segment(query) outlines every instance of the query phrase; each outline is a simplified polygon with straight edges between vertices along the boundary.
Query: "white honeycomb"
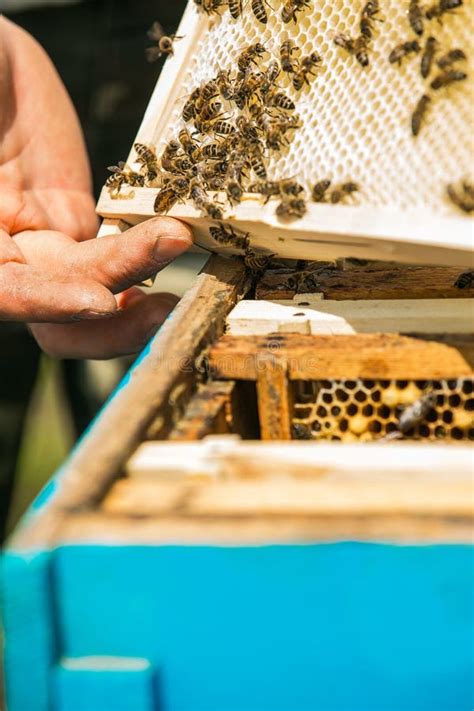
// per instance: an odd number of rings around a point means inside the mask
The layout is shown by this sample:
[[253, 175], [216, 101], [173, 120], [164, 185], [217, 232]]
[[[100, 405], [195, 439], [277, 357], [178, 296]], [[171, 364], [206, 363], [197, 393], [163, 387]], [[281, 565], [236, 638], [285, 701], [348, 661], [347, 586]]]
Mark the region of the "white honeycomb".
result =
[[[264, 57], [264, 63], [278, 57], [281, 43], [289, 37], [295, 41], [304, 56], [316, 50], [322, 55], [324, 66], [310, 86], [298, 94], [284, 77], [282, 83], [297, 104], [297, 111], [304, 123], [286, 153], [269, 161], [269, 179], [296, 176], [307, 186], [318, 180], [329, 178], [336, 182], [355, 180], [362, 188], [356, 199], [359, 204], [403, 209], [416, 207], [427, 208], [440, 214], [460, 214], [445, 196], [446, 183], [472, 178], [474, 161], [473, 116], [474, 51], [469, 51], [473, 27], [473, 5], [471, 0], [439, 21], [426, 22], [421, 44], [431, 35], [437, 37], [443, 53], [453, 48], [463, 48], [469, 60], [458, 67], [468, 72], [468, 80], [439, 91], [429, 90], [429, 83], [436, 74], [436, 66], [426, 81], [420, 75], [420, 54], [404, 59], [401, 66], [388, 64], [388, 56], [393, 47], [403, 41], [416, 39], [407, 19], [408, 0], [380, 0], [382, 22], [375, 22], [376, 32], [370, 56], [370, 67], [362, 68], [356, 59], [334, 45], [333, 38], [338, 31], [355, 36], [359, 33], [359, 16], [365, 0], [312, 0], [311, 7], [299, 14], [298, 24], [283, 24], [280, 15], [282, 3], [272, 0], [273, 10], [267, 7], [269, 20], [266, 27], [255, 20], [248, 0], [241, 17], [235, 21], [226, 9], [221, 16], [211, 16], [208, 27], [196, 45], [182, 83], [181, 99], [177, 104], [167, 129], [161, 135], [158, 150], [177, 133], [183, 124], [180, 117], [186, 95], [200, 83], [210, 80], [219, 69], [236, 68], [236, 59], [245, 47], [258, 41], [264, 43], [271, 54]], [[417, 138], [412, 137], [410, 122], [413, 110], [420, 96], [429, 91], [434, 98], [426, 122]]]

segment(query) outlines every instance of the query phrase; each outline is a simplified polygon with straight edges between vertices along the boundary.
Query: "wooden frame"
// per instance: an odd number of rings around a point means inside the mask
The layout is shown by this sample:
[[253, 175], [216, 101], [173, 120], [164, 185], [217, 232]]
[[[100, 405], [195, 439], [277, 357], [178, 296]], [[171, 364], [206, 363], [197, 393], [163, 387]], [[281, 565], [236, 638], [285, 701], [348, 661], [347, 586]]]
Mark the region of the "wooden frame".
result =
[[[246, 195], [244, 201], [224, 217], [239, 229], [250, 234], [252, 248], [277, 254], [285, 258], [324, 259], [350, 256], [366, 259], [395, 260], [401, 262], [439, 264], [450, 264], [465, 267], [472, 265], [472, 233], [470, 218], [433, 216], [430, 212], [417, 210], [402, 212], [383, 208], [339, 206], [309, 203], [307, 216], [289, 224], [276, 219], [274, 200], [264, 206], [258, 196]], [[176, 43], [174, 55], [167, 60], [152, 96], [136, 138], [139, 142], [157, 144], [169, 122], [180, 95], [180, 82], [201, 36], [213, 19], [197, 12], [193, 2], [189, 2], [177, 32], [183, 39]], [[133, 188], [133, 198], [122, 200], [112, 198], [104, 187], [97, 208], [98, 214], [104, 218], [122, 220], [133, 225], [156, 215], [153, 206], [157, 190], [152, 188]], [[185, 220], [193, 228], [197, 244], [206, 249], [227, 254], [239, 252], [232, 248], [218, 246], [209, 236], [209, 220], [203, 218], [193, 206], [187, 204], [174, 206], [169, 215]], [[131, 152], [128, 162], [133, 162], [134, 158]]]

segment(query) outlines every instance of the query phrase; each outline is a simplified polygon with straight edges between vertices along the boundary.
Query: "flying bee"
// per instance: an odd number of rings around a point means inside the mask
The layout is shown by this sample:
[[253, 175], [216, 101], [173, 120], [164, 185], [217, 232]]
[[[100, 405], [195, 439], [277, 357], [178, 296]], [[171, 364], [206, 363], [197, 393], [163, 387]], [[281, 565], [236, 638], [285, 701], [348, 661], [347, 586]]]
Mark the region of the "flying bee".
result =
[[297, 13], [301, 12], [306, 8], [311, 7], [311, 0], [286, 0], [282, 9], [281, 13], [281, 17], [284, 23], [289, 23], [292, 19], [296, 25], [297, 22]]
[[305, 200], [300, 198], [292, 198], [288, 200], [285, 199], [279, 204], [276, 210], [277, 216], [281, 218], [302, 218], [306, 214], [307, 210], [307, 206]]
[[464, 212], [469, 213], [474, 212], [474, 186], [466, 182], [462, 182], [461, 188], [456, 188], [451, 184], [446, 187], [447, 194], [452, 203]]
[[228, 0], [228, 5], [231, 16], [235, 19], [237, 19], [241, 16], [242, 12], [243, 3], [242, 0]]
[[357, 184], [353, 182], [348, 182], [341, 184], [339, 188], [334, 189], [330, 194], [330, 200], [332, 204], [336, 204], [342, 202], [343, 200], [359, 190], [359, 188]]
[[289, 111], [294, 111], [296, 108], [295, 104], [292, 99], [282, 92], [273, 90], [268, 93], [268, 102], [269, 106], [274, 106], [274, 107]]
[[263, 24], [267, 24], [268, 20], [268, 15], [265, 6], [267, 4], [266, 0], [251, 0], [251, 5], [252, 11], [256, 19]]
[[424, 30], [423, 19], [423, 11], [420, 4], [420, 0], [410, 0], [408, 14], [409, 23], [412, 29], [417, 35], [421, 36]]
[[146, 173], [146, 180], [152, 181], [157, 178], [159, 169], [156, 152], [153, 148], [138, 142], [134, 144], [134, 148], [137, 154], [137, 162], [141, 164]]
[[458, 8], [462, 6], [464, 0], [439, 0], [427, 9], [425, 15], [428, 20], [436, 19], [440, 20], [445, 13], [449, 12]]
[[220, 223], [219, 224], [210, 226], [209, 231], [210, 235], [217, 243], [225, 245], [231, 245], [237, 248], [245, 250], [249, 249], [249, 233], [236, 232], [232, 225]]
[[256, 59], [261, 58], [266, 51], [265, 47], [260, 43], [258, 42], [252, 45], [251, 45], [244, 50], [239, 56], [237, 62], [239, 70], [245, 75], [250, 68], [251, 64], [255, 65], [257, 64]]
[[433, 36], [429, 36], [426, 41], [424, 50], [421, 58], [420, 71], [423, 78], [427, 78], [430, 74], [435, 54], [437, 50], [437, 40]]
[[174, 51], [174, 41], [182, 39], [182, 36], [178, 36], [174, 34], [167, 36], [162, 26], [159, 22], [155, 21], [147, 33], [149, 39], [157, 42], [157, 46], [148, 48], [145, 50], [148, 62], [154, 62], [164, 55], [173, 55]]
[[411, 118], [411, 124], [412, 132], [413, 136], [417, 136], [421, 129], [424, 120], [431, 102], [431, 98], [427, 95], [423, 94], [418, 101], [414, 111]]
[[454, 287], [461, 289], [470, 289], [474, 288], [474, 271], [470, 270], [460, 274], [454, 283]]
[[197, 104], [200, 98], [201, 94], [201, 90], [199, 87], [194, 90], [190, 94], [185, 103], [182, 110], [182, 117], [185, 122], [191, 121], [195, 116], [197, 112]]
[[230, 75], [230, 71], [220, 70], [217, 75], [215, 79], [216, 84], [219, 92], [223, 99], [229, 101], [233, 99], [235, 91], [234, 85], [231, 79]]
[[272, 260], [276, 255], [274, 254], [258, 254], [253, 251], [249, 246], [244, 255], [244, 265], [253, 272], [257, 273], [266, 269], [270, 264]]
[[189, 180], [183, 177], [178, 177], [169, 182], [166, 186], [159, 191], [155, 199], [154, 208], [155, 213], [159, 214], [163, 214], [169, 211], [179, 199], [186, 197], [190, 186]]
[[391, 64], [396, 63], [401, 64], [402, 59], [412, 53], [416, 53], [420, 52], [420, 46], [417, 40], [407, 41], [400, 44], [393, 48], [389, 55], [389, 61]]
[[400, 415], [398, 425], [398, 429], [402, 434], [406, 434], [411, 430], [423, 423], [431, 411], [435, 408], [437, 400], [435, 393], [431, 391], [422, 395], [415, 403], [406, 407]]
[[437, 60], [437, 64], [440, 69], [444, 70], [450, 68], [455, 62], [462, 61], [467, 59], [466, 55], [462, 49], [453, 49], [448, 52]]
[[430, 85], [432, 89], [437, 90], [441, 88], [445, 88], [449, 86], [454, 83], [467, 79], [467, 74], [459, 70], [454, 70], [452, 69], [447, 71], [436, 76], [433, 80]]
[[294, 73], [295, 69], [293, 62], [292, 56], [295, 52], [299, 51], [298, 49], [292, 40], [288, 39], [284, 42], [283, 42], [280, 48], [280, 61], [282, 70], [286, 73]]
[[312, 200], [315, 202], [326, 202], [326, 194], [331, 184], [331, 180], [321, 180], [314, 185], [312, 191]]
[[322, 60], [320, 56], [317, 52], [314, 52], [302, 60], [300, 69], [295, 73], [292, 80], [295, 90], [300, 91], [305, 84], [309, 85], [308, 77], [311, 76], [313, 77], [317, 74], [314, 70], [318, 68]]

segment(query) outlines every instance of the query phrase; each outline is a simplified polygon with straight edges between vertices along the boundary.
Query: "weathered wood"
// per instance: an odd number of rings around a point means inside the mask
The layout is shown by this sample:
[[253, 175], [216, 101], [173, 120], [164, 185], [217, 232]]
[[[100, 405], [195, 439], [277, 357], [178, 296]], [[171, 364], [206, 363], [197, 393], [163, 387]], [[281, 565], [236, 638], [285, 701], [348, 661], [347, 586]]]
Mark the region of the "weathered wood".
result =
[[304, 306], [298, 302], [298, 297], [293, 301], [242, 300], [227, 316], [227, 333], [234, 336], [253, 335], [265, 335], [278, 332], [309, 334], [393, 333], [422, 333], [469, 334], [473, 332], [474, 301], [470, 299], [417, 299], [338, 301], [313, 300], [311, 295], [304, 295]]
[[305, 441], [281, 442], [242, 441], [233, 436], [207, 437], [203, 442], [162, 442], [141, 444], [126, 464], [126, 472], [129, 477], [158, 480], [171, 478], [175, 480], [205, 475], [214, 479], [264, 480], [269, 481], [283, 477], [294, 479], [311, 479], [319, 477], [339, 479], [363, 479], [381, 487], [387, 481], [403, 481], [411, 477], [424, 482], [427, 488], [432, 480], [445, 479], [451, 483], [472, 474], [472, 448], [466, 445], [429, 444], [417, 442], [374, 443], [370, 445], [352, 444], [341, 445], [322, 442], [317, 444]]
[[231, 481], [182, 482], [123, 479], [114, 484], [101, 506], [106, 513], [131, 516], [147, 516], [165, 514], [183, 516], [336, 516], [399, 515], [407, 514], [472, 517], [474, 513], [474, 502], [473, 498], [474, 478], [472, 473], [462, 478], [449, 479], [432, 477], [429, 484], [423, 479], [419, 483], [415, 475], [397, 480], [380, 481], [374, 478], [369, 481], [357, 477], [326, 481], [323, 476], [311, 480]]
[[[321, 292], [325, 299], [342, 300], [376, 299], [380, 300], [393, 299], [423, 299], [466, 298], [469, 294], [453, 285], [461, 271], [458, 267], [408, 265], [404, 266], [386, 265], [382, 262], [369, 262], [366, 266], [345, 270], [330, 266], [322, 268], [316, 263], [308, 265], [307, 270], [315, 274], [314, 280], [303, 279], [299, 287], [295, 288], [295, 270], [267, 270], [257, 285], [256, 298], [270, 300], [291, 299], [298, 293]], [[288, 285], [288, 277], [292, 281], [293, 289]]]
[[221, 382], [217, 381], [211, 381], [205, 385], [201, 386], [198, 391], [190, 401], [183, 416], [170, 433], [169, 440], [199, 440], [210, 434], [222, 434], [230, 431], [227, 410], [230, 406], [231, 398], [235, 385], [232, 381]]
[[285, 359], [269, 351], [259, 351], [256, 356], [257, 378], [257, 391], [260, 426], [262, 440], [291, 440], [292, 403], [291, 389], [288, 377], [288, 364]]
[[263, 350], [277, 352], [281, 358], [287, 358], [290, 379], [368, 378], [373, 379], [429, 379], [461, 377], [472, 373], [472, 365], [461, 352], [454, 347], [428, 338], [415, 338], [389, 334], [338, 335], [334, 336], [324, 335], [276, 334], [265, 337], [225, 336], [210, 349], [209, 364], [212, 374], [217, 378], [257, 380], [257, 354]]

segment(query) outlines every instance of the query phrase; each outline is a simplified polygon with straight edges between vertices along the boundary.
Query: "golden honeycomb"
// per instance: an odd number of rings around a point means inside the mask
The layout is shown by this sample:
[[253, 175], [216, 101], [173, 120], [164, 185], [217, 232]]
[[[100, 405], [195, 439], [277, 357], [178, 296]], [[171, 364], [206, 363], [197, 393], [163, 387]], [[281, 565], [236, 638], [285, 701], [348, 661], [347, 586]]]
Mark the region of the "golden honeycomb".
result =
[[[311, 85], [297, 94], [284, 76], [278, 80], [297, 104], [296, 109], [304, 124], [283, 154], [269, 158], [269, 179], [294, 176], [308, 186], [318, 180], [329, 178], [336, 182], [354, 180], [362, 187], [354, 201], [364, 205], [395, 208], [427, 208], [440, 214], [459, 213], [445, 197], [445, 184], [472, 176], [474, 152], [472, 121], [474, 74], [474, 52], [469, 51], [473, 25], [473, 2], [469, 0], [439, 21], [426, 22], [421, 44], [431, 35], [435, 36], [443, 53], [453, 48], [463, 48], [469, 59], [461, 66], [468, 74], [467, 80], [440, 91], [430, 91], [429, 84], [436, 70], [425, 81], [420, 74], [420, 54], [407, 58], [400, 66], [388, 63], [388, 55], [394, 46], [404, 41], [416, 39], [407, 20], [408, 0], [380, 0], [382, 22], [378, 22], [370, 56], [370, 67], [361, 67], [355, 58], [336, 46], [333, 41], [336, 33], [357, 34], [360, 12], [365, 2], [361, 0], [312, 0], [311, 6], [298, 15], [298, 23], [283, 24], [280, 15], [282, 2], [271, 3], [274, 9], [268, 8], [268, 25], [262, 25], [253, 16], [250, 2], [244, 3], [243, 15], [235, 21], [227, 10], [212, 16], [195, 47], [180, 82], [179, 96], [166, 130], [156, 136], [158, 152], [182, 128], [181, 111], [187, 95], [197, 86], [213, 77], [219, 69], [235, 68], [237, 59], [244, 48], [258, 41], [263, 43], [269, 52], [264, 59], [265, 65], [278, 56], [281, 43], [289, 38], [295, 41], [304, 57], [315, 50], [323, 56], [323, 67]], [[426, 123], [416, 139], [411, 134], [410, 119], [419, 97], [428, 90], [434, 99]], [[196, 22], [202, 15], [195, 6]]]
[[293, 438], [298, 439], [356, 441], [370, 441], [392, 436], [397, 432], [400, 414], [427, 393], [433, 392], [437, 403], [428, 413], [425, 419], [405, 434], [404, 439], [439, 440], [474, 440], [474, 380], [469, 378], [439, 380], [338, 380], [294, 381]]

